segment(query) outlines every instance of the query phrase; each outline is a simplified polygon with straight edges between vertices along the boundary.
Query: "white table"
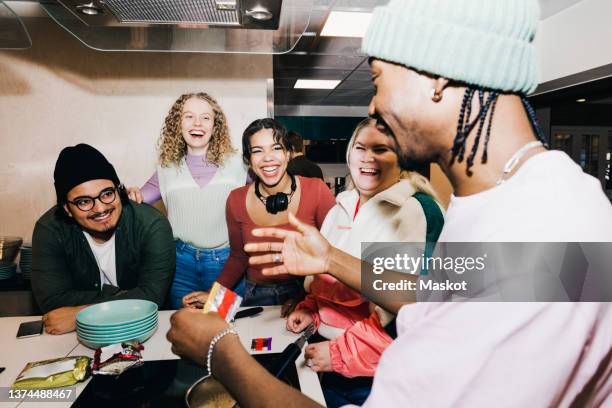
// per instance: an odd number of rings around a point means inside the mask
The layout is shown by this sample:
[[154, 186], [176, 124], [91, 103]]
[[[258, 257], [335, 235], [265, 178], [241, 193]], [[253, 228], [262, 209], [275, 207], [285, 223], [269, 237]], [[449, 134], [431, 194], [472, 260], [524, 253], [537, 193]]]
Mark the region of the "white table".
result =
[[[0, 318], [0, 365], [7, 368], [0, 376], [0, 387], [10, 387], [27, 362], [70, 356], [83, 355], [93, 357], [94, 351], [80, 344], [74, 332], [61, 335], [50, 335], [45, 333], [41, 336], [19, 339], [15, 337], [20, 323], [38, 319], [29, 315], [28, 317], [16, 317]], [[286, 331], [284, 320], [280, 318], [280, 307], [264, 307], [264, 312], [256, 316], [237, 320], [235, 326], [244, 347], [250, 351], [251, 339], [261, 337], [272, 337], [272, 350], [251, 353], [279, 353], [290, 343], [296, 339], [299, 335]], [[153, 336], [144, 343], [145, 349], [143, 353], [144, 360], [153, 360], [178, 359], [171, 351], [171, 346], [165, 337], [170, 325], [169, 320], [172, 311], [160, 311], [159, 316], [159, 327]], [[301, 392], [321, 404], [325, 405], [317, 374], [306, 366], [302, 353], [296, 363]], [[40, 402], [0, 402], [0, 408], [11, 407], [29, 408], [40, 407]], [[45, 402], [45, 408], [66, 407], [71, 403], [61, 402]], [[77, 384], [77, 395], [83, 390], [87, 382]]]

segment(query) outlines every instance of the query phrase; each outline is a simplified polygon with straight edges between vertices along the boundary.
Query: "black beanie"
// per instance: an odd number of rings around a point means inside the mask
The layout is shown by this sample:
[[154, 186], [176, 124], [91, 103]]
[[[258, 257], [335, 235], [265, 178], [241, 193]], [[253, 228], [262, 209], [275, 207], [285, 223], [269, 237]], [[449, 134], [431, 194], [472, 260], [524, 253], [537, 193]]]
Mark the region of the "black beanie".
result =
[[55, 166], [54, 175], [54, 181], [58, 204], [62, 204], [66, 202], [68, 192], [73, 188], [85, 182], [98, 179], [105, 179], [113, 181], [116, 186], [120, 184], [119, 179], [115, 170], [111, 163], [97, 150], [91, 146], [86, 144], [79, 144], [77, 145], [64, 148], [60, 153]]

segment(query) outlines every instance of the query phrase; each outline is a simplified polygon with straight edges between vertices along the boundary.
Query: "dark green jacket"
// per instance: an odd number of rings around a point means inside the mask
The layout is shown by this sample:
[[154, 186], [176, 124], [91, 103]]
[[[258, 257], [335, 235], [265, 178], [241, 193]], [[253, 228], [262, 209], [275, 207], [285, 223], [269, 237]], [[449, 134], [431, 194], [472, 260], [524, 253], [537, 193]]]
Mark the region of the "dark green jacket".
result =
[[129, 298], [150, 300], [161, 306], [164, 302], [175, 268], [175, 249], [171, 227], [167, 219], [157, 209], [145, 204], [139, 205], [131, 202], [123, 205], [123, 209], [115, 235], [115, 251], [117, 280], [119, 287], [107, 285], [101, 286], [99, 269], [90, 247], [80, 227], [75, 222], [67, 222], [56, 215], [56, 207], [51, 208], [36, 223], [33, 235], [32, 286], [34, 296], [43, 313], [65, 306], [77, 306], [109, 300], [125, 299]]

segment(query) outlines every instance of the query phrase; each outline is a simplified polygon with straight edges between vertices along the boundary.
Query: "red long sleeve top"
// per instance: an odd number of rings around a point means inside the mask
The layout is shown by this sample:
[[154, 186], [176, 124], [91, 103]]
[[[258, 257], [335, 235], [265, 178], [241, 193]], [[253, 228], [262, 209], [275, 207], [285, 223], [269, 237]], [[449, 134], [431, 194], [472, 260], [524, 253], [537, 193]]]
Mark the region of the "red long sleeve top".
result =
[[[287, 281], [295, 278], [289, 275], [279, 275], [271, 277], [262, 275], [261, 269], [272, 265], [271, 264], [257, 265], [248, 265], [248, 255], [243, 249], [245, 243], [268, 242], [280, 241], [281, 239], [256, 237], [252, 235], [253, 229], [260, 227], [253, 222], [247, 211], [246, 202], [249, 184], [231, 191], [226, 203], [226, 215], [231, 251], [230, 255], [217, 281], [222, 285], [229, 288], [233, 287], [242, 277], [246, 271], [248, 280], [260, 283], [269, 284]], [[324, 219], [328, 212], [335, 204], [335, 198], [325, 183], [316, 178], [308, 178], [297, 176], [300, 180], [301, 192], [301, 198], [296, 215], [299, 220], [320, 229]], [[296, 230], [288, 223], [274, 226], [276, 227], [291, 230]]]

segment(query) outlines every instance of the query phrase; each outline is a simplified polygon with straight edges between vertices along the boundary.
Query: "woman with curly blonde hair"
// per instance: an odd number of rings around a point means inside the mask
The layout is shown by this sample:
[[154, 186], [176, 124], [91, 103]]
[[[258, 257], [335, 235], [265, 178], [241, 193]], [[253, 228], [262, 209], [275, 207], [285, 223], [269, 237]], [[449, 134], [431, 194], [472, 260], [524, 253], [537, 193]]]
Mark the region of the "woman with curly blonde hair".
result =
[[[159, 162], [156, 171], [141, 189], [133, 187], [128, 190], [131, 198], [150, 204], [162, 199], [166, 207], [176, 242], [176, 271], [170, 292], [170, 303], [173, 308], [181, 308], [183, 296], [194, 291], [209, 290], [221, 271], [230, 253], [228, 233], [225, 217], [225, 208], [227, 197], [232, 190], [245, 184], [246, 168], [240, 156], [231, 143], [226, 117], [216, 100], [206, 93], [200, 92], [181, 95], [174, 103], [165, 119], [158, 144]], [[233, 288], [240, 293], [245, 289], [242, 280]]]

